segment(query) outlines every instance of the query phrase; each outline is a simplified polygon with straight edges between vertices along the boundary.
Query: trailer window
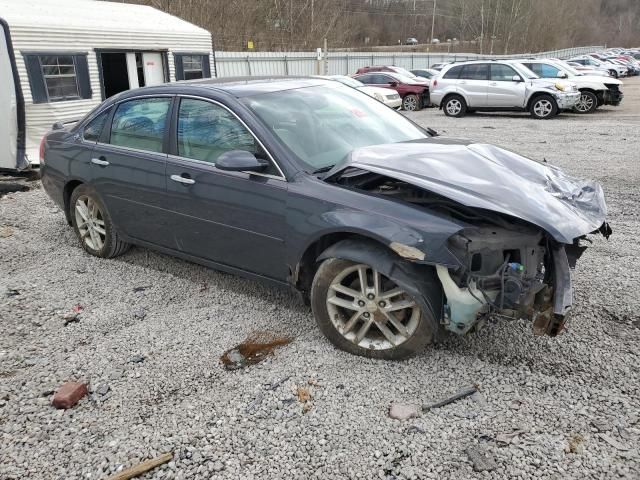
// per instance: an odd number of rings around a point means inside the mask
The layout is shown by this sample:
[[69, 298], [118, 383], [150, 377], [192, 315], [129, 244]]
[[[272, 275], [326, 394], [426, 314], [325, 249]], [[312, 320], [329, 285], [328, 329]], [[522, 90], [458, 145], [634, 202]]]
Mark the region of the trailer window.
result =
[[73, 56], [40, 56], [40, 60], [43, 77], [44, 79], [48, 97], [50, 101], [60, 101], [80, 98], [79, 93], [76, 72], [75, 62]]
[[209, 59], [209, 54], [181, 53], [183, 54], [174, 54], [175, 72], [176, 80], [191, 80], [211, 77]]

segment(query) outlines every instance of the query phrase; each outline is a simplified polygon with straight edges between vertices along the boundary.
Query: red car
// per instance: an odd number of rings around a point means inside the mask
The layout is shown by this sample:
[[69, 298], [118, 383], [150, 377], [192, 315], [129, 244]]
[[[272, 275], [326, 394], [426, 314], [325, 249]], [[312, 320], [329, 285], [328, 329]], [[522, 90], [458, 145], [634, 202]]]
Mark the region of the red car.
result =
[[366, 85], [391, 89], [396, 90], [402, 99], [402, 109], [410, 111], [416, 111], [429, 105], [429, 96], [428, 83], [424, 82], [393, 72], [385, 71], [375, 72], [354, 75], [354, 78]]

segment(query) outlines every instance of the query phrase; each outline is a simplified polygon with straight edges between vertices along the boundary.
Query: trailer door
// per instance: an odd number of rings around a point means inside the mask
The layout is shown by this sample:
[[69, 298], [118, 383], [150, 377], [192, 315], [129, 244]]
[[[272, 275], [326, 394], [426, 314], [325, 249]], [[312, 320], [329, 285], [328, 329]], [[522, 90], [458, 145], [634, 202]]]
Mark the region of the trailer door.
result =
[[0, 84], [3, 88], [0, 88], [0, 170], [13, 170], [26, 168], [28, 164], [24, 157], [24, 103], [17, 73], [8, 24], [0, 18]]

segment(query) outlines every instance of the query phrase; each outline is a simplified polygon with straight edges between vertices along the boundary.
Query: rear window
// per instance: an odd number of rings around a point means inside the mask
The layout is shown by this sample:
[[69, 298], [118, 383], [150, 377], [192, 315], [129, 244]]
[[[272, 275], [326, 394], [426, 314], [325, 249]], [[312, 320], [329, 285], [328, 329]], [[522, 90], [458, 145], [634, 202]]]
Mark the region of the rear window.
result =
[[103, 129], [107, 119], [112, 109], [108, 109], [98, 115], [92, 120], [86, 126], [83, 131], [83, 138], [85, 141], [95, 143], [99, 141]]
[[171, 98], [145, 98], [124, 102], [119, 105], [114, 115], [112, 123], [110, 144], [152, 152], [162, 152], [162, 147], [167, 115], [171, 101]]
[[443, 78], [448, 79], [455, 79], [459, 78], [461, 71], [462, 73], [463, 66], [457, 66], [450, 68], [443, 76]]
[[460, 78], [470, 80], [487, 80], [489, 76], [489, 64], [469, 64], [464, 66]]

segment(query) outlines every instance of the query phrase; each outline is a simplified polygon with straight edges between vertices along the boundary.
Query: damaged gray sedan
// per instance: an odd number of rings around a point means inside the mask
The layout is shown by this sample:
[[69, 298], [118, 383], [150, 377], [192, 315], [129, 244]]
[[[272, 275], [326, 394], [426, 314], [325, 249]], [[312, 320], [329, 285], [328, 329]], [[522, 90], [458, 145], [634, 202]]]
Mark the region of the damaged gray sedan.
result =
[[81, 245], [90, 254], [109, 259], [125, 252], [131, 244], [150, 248], [217, 269], [292, 287], [309, 300], [319, 328], [338, 348], [372, 358], [399, 359], [415, 354], [448, 330], [462, 335], [481, 328], [491, 316], [530, 319], [535, 333], [555, 336], [563, 330], [572, 306], [571, 269], [583, 252], [588, 234], [610, 235], [602, 189], [597, 183], [570, 178], [560, 170], [494, 146], [440, 137], [364, 94], [336, 82], [304, 78], [237, 78], [162, 85], [129, 91], [107, 100], [70, 130], [59, 125], [42, 140], [41, 155], [43, 186], [64, 212]]

